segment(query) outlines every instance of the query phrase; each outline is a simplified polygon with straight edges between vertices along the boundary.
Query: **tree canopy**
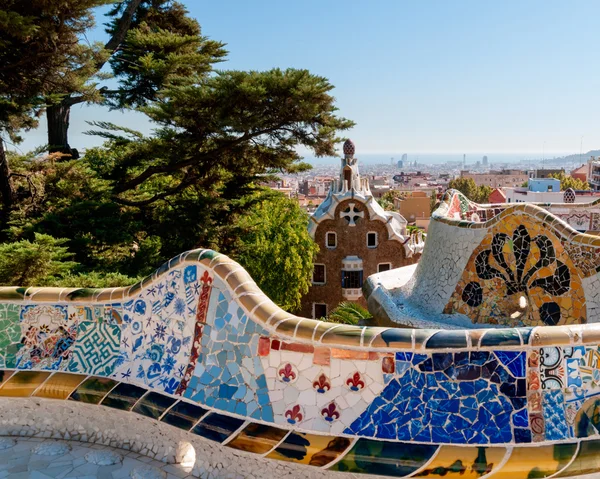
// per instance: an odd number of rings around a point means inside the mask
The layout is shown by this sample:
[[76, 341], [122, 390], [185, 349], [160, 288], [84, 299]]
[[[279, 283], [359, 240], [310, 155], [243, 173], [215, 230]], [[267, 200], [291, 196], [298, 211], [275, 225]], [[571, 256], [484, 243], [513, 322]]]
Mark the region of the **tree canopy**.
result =
[[489, 202], [489, 197], [493, 190], [492, 188], [486, 185], [478, 186], [472, 178], [464, 178], [457, 178], [450, 181], [448, 187], [450, 189], [455, 189], [459, 191], [473, 202], [481, 204], [485, 204]]
[[[134, 130], [107, 122], [93, 124], [88, 132], [105, 138], [103, 146], [89, 149], [81, 159], [72, 155], [6, 154], [4, 164], [12, 166], [0, 178], [10, 183], [12, 207], [4, 209], [0, 233], [11, 256], [36, 247], [43, 239], [56, 254], [39, 261], [36, 274], [6, 276], [1, 270], [10, 264], [0, 265], [1, 281], [32, 281], [38, 284], [81, 285], [119, 285], [150, 273], [161, 263], [183, 251], [205, 246], [230, 255], [246, 266], [261, 287], [283, 307], [293, 310], [308, 287], [316, 248], [307, 232], [307, 216], [293, 201], [271, 194], [263, 185], [283, 172], [292, 173], [308, 169], [298, 152], [299, 148], [310, 149], [316, 156], [333, 155], [338, 133], [354, 124], [338, 115], [329, 80], [302, 69], [256, 71], [214, 70], [225, 57], [223, 43], [202, 36], [200, 27], [179, 3], [163, 0], [131, 0], [117, 3], [109, 13], [108, 43], [91, 47], [87, 54], [94, 62], [84, 83], [116, 109], [139, 109], [156, 125], [152, 134], [146, 136]], [[50, 107], [64, 108], [66, 98], [80, 98], [82, 90], [50, 82], [27, 91], [26, 98], [43, 109], [50, 97], [61, 99]], [[81, 34], [94, 21], [89, 9], [105, 1], [64, 0], [82, 6], [73, 21], [71, 41], [76, 48]], [[93, 79], [101, 63], [109, 61], [119, 87], [114, 90], [100, 89]], [[10, 75], [26, 77], [31, 71], [31, 65], [14, 62]], [[67, 47], [57, 53], [64, 65], [74, 65]], [[42, 0], [35, 0], [44, 15], [53, 10]], [[54, 270], [55, 262], [67, 265]], [[15, 126], [15, 134], [26, 126]]]
[[589, 183], [565, 174], [563, 171], [559, 173], [551, 174], [550, 177], [560, 180], [560, 184], [561, 192], [570, 188], [574, 190], [590, 190], [590, 186]]

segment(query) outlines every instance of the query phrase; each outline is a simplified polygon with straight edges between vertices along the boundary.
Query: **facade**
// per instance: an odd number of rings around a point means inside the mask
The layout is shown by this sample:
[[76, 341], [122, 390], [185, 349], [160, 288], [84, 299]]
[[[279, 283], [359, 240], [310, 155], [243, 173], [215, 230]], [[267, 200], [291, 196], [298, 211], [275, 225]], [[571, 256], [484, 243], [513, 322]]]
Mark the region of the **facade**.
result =
[[493, 188], [506, 187], [518, 187], [528, 180], [528, 176], [527, 173], [519, 170], [503, 170], [499, 171], [491, 171], [488, 173], [479, 174], [462, 171], [460, 177], [473, 179], [477, 186], [489, 186]]
[[423, 247], [422, 235], [412, 236], [406, 233], [407, 221], [398, 213], [384, 211], [374, 198], [367, 179], [360, 177], [354, 144], [349, 140], [344, 145], [344, 157], [341, 165], [339, 179], [335, 180], [326, 199], [310, 218], [309, 232], [320, 248], [313, 274], [313, 285], [303, 299], [301, 312], [304, 316], [316, 318], [324, 317], [342, 301], [356, 301], [366, 306], [362, 291], [362, 283], [369, 275], [417, 262]]
[[592, 190], [596, 191], [600, 191], [600, 160], [592, 158], [589, 163], [589, 169], [590, 173], [589, 178], [589, 183]]
[[517, 188], [503, 188], [502, 190], [506, 197], [506, 203], [588, 203], [600, 198], [600, 192], [590, 191], [575, 191], [571, 189], [564, 191], [532, 191], [528, 188], [522, 187]]
[[590, 174], [590, 162], [588, 162], [570, 172], [570, 176], [575, 179], [578, 179], [584, 182], [587, 182], [589, 178]]
[[553, 178], [531, 178], [528, 182], [528, 190], [534, 192], [560, 192], [560, 180]]
[[498, 188], [495, 188], [489, 196], [488, 200], [490, 204], [497, 204], [506, 203], [507, 199], [505, 194], [502, 189]]
[[528, 173], [529, 178], [548, 178], [556, 174], [565, 174], [564, 168], [542, 168], [538, 169], [530, 170]]
[[431, 197], [424, 191], [411, 191], [404, 197], [394, 199], [394, 207], [409, 223], [413, 223], [420, 219], [429, 219], [431, 215], [430, 211], [431, 207]]

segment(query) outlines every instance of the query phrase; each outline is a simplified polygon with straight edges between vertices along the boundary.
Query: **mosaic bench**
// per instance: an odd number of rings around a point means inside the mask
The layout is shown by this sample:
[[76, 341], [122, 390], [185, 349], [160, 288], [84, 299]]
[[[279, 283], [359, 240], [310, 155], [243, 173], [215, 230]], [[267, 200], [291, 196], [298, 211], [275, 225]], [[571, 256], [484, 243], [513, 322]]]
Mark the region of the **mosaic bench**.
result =
[[[205, 249], [180, 254], [136, 286], [106, 290], [0, 287], [0, 396], [11, 398], [35, 397], [46, 401], [94, 404], [105, 410], [117, 409], [177, 428], [235, 450], [330, 471], [374, 474], [397, 477], [492, 478], [567, 477], [600, 471], [600, 326], [596, 321], [597, 255], [584, 253], [597, 247], [598, 237], [580, 235], [539, 207], [506, 208], [485, 223], [450, 218], [447, 213], [456, 195], [452, 193], [436, 213], [422, 260], [399, 294], [389, 287], [393, 272], [369, 279], [369, 301], [393, 319], [395, 310], [414, 309], [417, 321], [456, 319], [473, 326], [461, 329], [424, 329], [347, 326], [297, 317], [278, 308], [261, 292], [243, 268], [229, 258]], [[489, 294], [526, 295], [527, 304], [507, 300], [502, 306], [512, 321], [497, 313], [490, 328], [476, 308], [491, 308]], [[509, 256], [528, 243], [530, 255]], [[541, 313], [543, 305], [553, 302], [559, 306], [548, 310], [550, 317]], [[439, 262], [442, 253], [431, 248], [445, 248], [449, 258]], [[576, 243], [582, 263], [569, 248]], [[514, 276], [501, 272], [504, 260]], [[427, 291], [426, 285], [441, 285], [440, 291]], [[565, 268], [569, 270], [569, 288], [565, 291]], [[535, 222], [549, 222], [544, 229]]]

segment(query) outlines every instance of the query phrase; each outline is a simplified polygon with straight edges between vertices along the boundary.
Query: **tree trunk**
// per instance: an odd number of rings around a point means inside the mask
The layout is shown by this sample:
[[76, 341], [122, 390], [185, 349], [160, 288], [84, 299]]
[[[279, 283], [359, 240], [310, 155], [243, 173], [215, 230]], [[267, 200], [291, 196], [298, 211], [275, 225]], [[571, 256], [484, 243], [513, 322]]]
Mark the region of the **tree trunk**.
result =
[[53, 153], [57, 152], [69, 155], [69, 157], [77, 158], [79, 156], [70, 147], [68, 140], [68, 133], [71, 105], [66, 101], [68, 97], [61, 102], [50, 106], [46, 110], [48, 130], [48, 138], [49, 152]]
[[13, 208], [15, 200], [15, 195], [10, 177], [11, 177], [11, 173], [7, 158], [3, 140], [0, 137], [0, 192], [2, 199], [2, 209], [0, 212], [0, 239], [4, 239], [4, 231], [7, 227], [10, 213]]
[[[46, 109], [48, 132], [48, 144], [50, 153], [58, 152], [68, 155], [65, 159], [76, 159], [80, 157], [76, 149], [71, 149], [68, 140], [68, 134], [70, 110], [73, 105], [84, 101], [82, 97], [76, 97], [69, 95], [64, 98], [60, 103], [50, 106]], [[142, 0], [130, 0], [117, 24], [116, 30], [104, 47], [112, 55], [124, 40], [130, 27], [135, 12], [139, 6]], [[104, 58], [96, 64], [96, 72], [100, 71], [108, 59]]]

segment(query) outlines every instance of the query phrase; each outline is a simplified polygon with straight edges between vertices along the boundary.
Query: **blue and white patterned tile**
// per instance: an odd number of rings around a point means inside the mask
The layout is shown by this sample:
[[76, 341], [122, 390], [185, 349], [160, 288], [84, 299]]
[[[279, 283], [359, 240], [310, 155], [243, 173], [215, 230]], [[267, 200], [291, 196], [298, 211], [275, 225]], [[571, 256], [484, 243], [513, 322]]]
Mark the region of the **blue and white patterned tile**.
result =
[[193, 338], [198, 293], [192, 287], [197, 278], [188, 267], [187, 283], [184, 282], [184, 268], [169, 271], [162, 279], [145, 290], [138, 297], [123, 304], [123, 329], [119, 362], [113, 375], [116, 379], [131, 378], [138, 382], [153, 388], [173, 394], [179, 385], [189, 361]]

